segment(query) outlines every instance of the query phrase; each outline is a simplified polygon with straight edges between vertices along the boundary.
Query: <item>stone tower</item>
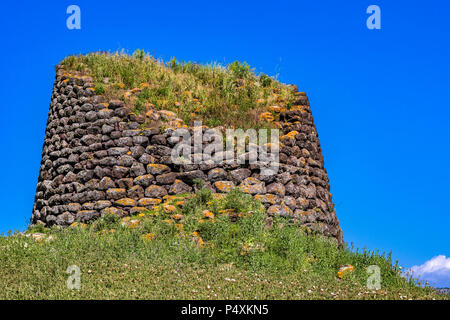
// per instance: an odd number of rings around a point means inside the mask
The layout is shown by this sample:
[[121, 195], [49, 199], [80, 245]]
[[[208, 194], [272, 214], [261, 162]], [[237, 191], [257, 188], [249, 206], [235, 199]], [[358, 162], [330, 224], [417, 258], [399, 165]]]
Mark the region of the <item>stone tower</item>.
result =
[[168, 124], [183, 121], [170, 111], [155, 111], [141, 116], [133, 113], [119, 100], [108, 101], [104, 96], [94, 94], [92, 78], [68, 74], [62, 67], [58, 67], [49, 110], [40, 170], [31, 220], [31, 224], [41, 223], [48, 226], [55, 225], [66, 226], [76, 221], [86, 222], [107, 213], [122, 215], [135, 214], [159, 204], [165, 195], [193, 192], [195, 179], [205, 180], [205, 186], [216, 192], [226, 192], [235, 186], [251, 194], [266, 206], [268, 215], [280, 215], [299, 222], [314, 231], [333, 238], [342, 244], [342, 234], [331, 197], [329, 181], [325, 168], [319, 140], [308, 99], [304, 93], [296, 92], [296, 100], [291, 110], [279, 112], [280, 127], [279, 172], [271, 177], [261, 177], [259, 167], [243, 164], [228, 165], [222, 164], [174, 164], [170, 157], [173, 144], [173, 130], [155, 127], [147, 128], [142, 127], [146, 117], [164, 118]]

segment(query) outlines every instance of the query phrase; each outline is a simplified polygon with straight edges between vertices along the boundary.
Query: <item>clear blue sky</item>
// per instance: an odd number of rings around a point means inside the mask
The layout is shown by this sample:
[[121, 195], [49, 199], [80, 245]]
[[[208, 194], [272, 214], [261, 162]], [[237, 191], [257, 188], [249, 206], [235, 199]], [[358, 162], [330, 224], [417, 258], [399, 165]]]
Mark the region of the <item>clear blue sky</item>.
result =
[[[0, 183], [0, 231], [25, 228], [31, 214], [54, 75], [54, 66], [67, 55], [93, 51], [142, 48], [166, 60], [173, 56], [181, 60], [230, 62], [241, 60], [270, 75], [279, 74], [280, 81], [296, 84], [308, 94], [321, 141], [326, 165], [331, 181], [331, 188], [345, 239], [359, 247], [389, 251], [405, 266], [419, 265], [437, 255], [450, 256], [450, 198], [449, 194], [450, 162], [450, 40], [450, 4], [447, 0], [415, 1], [268, 1], [182, 1], [74, 1], [16, 1], [3, 4], [0, 25], [2, 44], [0, 62], [2, 73], [0, 79], [1, 101], [0, 131], [1, 135]], [[66, 9], [71, 3], [81, 7], [81, 30], [67, 30], [66, 25]], [[381, 9], [381, 30], [368, 30], [366, 26], [366, 7], [376, 3]]]

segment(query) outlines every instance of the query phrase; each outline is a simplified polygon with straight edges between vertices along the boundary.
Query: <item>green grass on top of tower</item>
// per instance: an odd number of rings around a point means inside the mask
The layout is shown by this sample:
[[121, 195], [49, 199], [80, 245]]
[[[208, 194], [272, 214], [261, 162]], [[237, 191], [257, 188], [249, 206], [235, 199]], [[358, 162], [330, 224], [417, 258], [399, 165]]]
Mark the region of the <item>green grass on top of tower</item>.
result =
[[218, 126], [248, 128], [269, 127], [274, 127], [273, 118], [268, 114], [263, 113], [268, 111], [268, 107], [276, 105], [275, 110], [289, 109], [295, 102], [297, 93], [290, 86], [280, 83], [275, 77], [271, 77], [265, 74], [256, 74], [248, 64], [236, 61], [227, 65], [212, 63], [204, 65], [190, 62], [182, 63], [173, 58], [167, 63], [153, 57], [142, 50], [138, 50], [131, 55], [122, 52], [110, 53], [90, 53], [86, 55], [69, 56], [60, 63], [67, 72], [90, 76], [94, 79], [96, 93], [104, 95], [111, 99], [121, 99], [138, 114], [145, 113], [148, 109], [168, 110], [173, 111], [190, 126], [195, 120], [200, 120], [207, 126]]

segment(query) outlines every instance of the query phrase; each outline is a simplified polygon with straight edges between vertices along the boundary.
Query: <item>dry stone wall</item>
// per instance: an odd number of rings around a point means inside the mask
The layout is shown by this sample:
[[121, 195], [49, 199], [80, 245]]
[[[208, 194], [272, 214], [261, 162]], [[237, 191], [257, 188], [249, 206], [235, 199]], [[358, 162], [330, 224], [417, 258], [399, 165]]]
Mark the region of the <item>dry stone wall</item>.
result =
[[[342, 234], [331, 197], [328, 177], [324, 165], [320, 144], [307, 97], [300, 93], [294, 107], [279, 114], [280, 138], [279, 169], [276, 175], [262, 176], [258, 166], [246, 164], [205, 163], [199, 164], [174, 164], [171, 159], [171, 152], [174, 145], [173, 129], [147, 126], [149, 115], [137, 115], [131, 112], [122, 101], [108, 101], [94, 92], [92, 78], [69, 75], [61, 67], [57, 71], [52, 95], [32, 216], [31, 224], [43, 223], [48, 226], [55, 225], [66, 226], [76, 221], [86, 222], [108, 213], [124, 216], [137, 213], [160, 203], [165, 195], [194, 192], [196, 179], [202, 179], [213, 192], [224, 193], [236, 186], [260, 200], [266, 207], [269, 216], [280, 215], [299, 222], [313, 230], [342, 242]], [[163, 119], [168, 123], [178, 124], [183, 121], [170, 111], [155, 111], [149, 116], [154, 120]]]

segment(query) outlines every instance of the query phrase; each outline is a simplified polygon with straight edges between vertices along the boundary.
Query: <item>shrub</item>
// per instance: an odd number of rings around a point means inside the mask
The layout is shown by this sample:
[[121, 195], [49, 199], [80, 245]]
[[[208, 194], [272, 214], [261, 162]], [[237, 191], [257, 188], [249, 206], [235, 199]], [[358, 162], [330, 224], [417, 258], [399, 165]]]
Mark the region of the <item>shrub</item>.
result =
[[106, 91], [104, 85], [101, 83], [96, 83], [94, 88], [96, 93], [97, 94], [101, 95], [105, 93]]
[[238, 61], [235, 61], [229, 65], [228, 68], [228, 69], [232, 71], [232, 72], [236, 78], [242, 79], [247, 77], [250, 71], [250, 67], [246, 62], [242, 63]]

